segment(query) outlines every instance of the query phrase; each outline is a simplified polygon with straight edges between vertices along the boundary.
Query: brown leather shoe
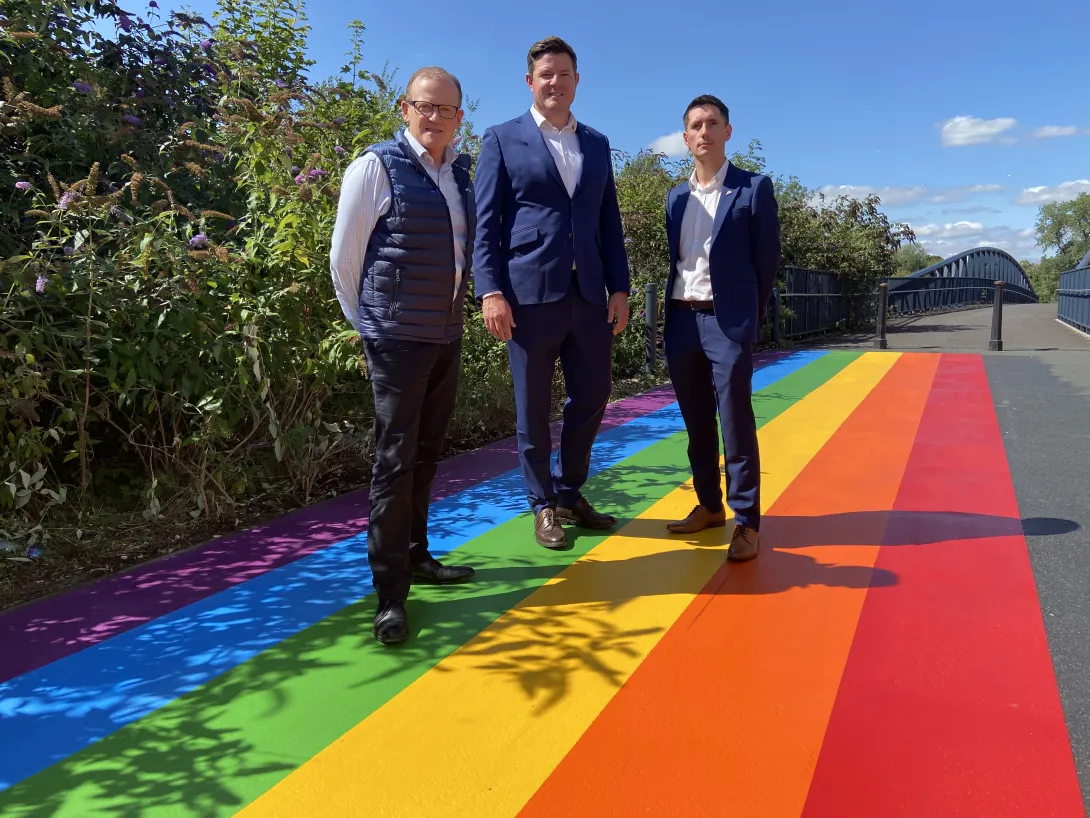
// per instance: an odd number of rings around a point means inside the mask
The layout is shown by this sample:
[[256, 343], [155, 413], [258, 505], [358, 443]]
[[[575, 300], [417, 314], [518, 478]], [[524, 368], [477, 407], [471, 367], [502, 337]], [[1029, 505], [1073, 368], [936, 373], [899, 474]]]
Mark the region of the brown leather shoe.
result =
[[560, 523], [572, 525], [587, 529], [600, 530], [612, 529], [616, 524], [616, 519], [612, 516], [600, 513], [593, 508], [585, 498], [581, 497], [570, 510], [559, 506], [556, 510], [556, 516]]
[[563, 548], [567, 543], [566, 535], [557, 518], [556, 511], [551, 508], [545, 508], [535, 516], [535, 539], [541, 545], [548, 548]]
[[747, 561], [757, 556], [759, 549], [759, 532], [751, 527], [735, 525], [731, 543], [727, 553], [728, 560], [735, 561]]
[[710, 527], [721, 527], [725, 525], [726, 519], [726, 511], [725, 507], [716, 512], [712, 512], [702, 505], [697, 505], [685, 519], [669, 523], [666, 528], [672, 533], [690, 534], [698, 532]]

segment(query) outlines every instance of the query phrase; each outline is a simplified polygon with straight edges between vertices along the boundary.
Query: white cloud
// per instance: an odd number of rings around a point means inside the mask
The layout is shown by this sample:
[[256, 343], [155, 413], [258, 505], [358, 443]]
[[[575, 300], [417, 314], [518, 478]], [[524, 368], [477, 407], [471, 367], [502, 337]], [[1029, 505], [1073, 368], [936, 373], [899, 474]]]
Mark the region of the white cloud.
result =
[[959, 221], [953, 223], [941, 224], [931, 223], [911, 226], [919, 242], [928, 252], [945, 257], [949, 257], [965, 250], [983, 246], [990, 246], [1005, 250], [1017, 259], [1038, 259], [1042, 252], [1036, 244], [1035, 232], [1032, 228], [1016, 229], [1006, 226], [987, 226], [979, 222]]
[[941, 188], [936, 191], [926, 186], [898, 186], [876, 187], [864, 185], [825, 185], [818, 190], [828, 201], [843, 196], [861, 200], [872, 194], [879, 195], [883, 206], [898, 207], [915, 204], [926, 200], [936, 203], [951, 203], [964, 201], [970, 197], [990, 194], [1006, 190], [1005, 186], [997, 184], [979, 184], [959, 187]]
[[1076, 126], [1072, 125], [1068, 126], [1060, 126], [1048, 125], [1036, 129], [1031, 135], [1036, 138], [1048, 138], [1074, 136], [1078, 130]]
[[885, 187], [879, 188], [868, 186], [842, 185], [825, 185], [818, 191], [825, 196], [828, 201], [844, 196], [853, 199], [862, 200], [870, 195], [875, 194], [879, 196], [883, 205], [893, 207], [916, 203], [922, 200], [928, 194], [928, 188], [922, 186], [906, 187]]
[[938, 203], [948, 203], [964, 201], [967, 197], [977, 195], [985, 195], [991, 193], [1000, 192], [1004, 190], [1005, 186], [997, 184], [980, 184], [968, 186], [951, 188], [941, 191], [932, 197], [931, 201]]
[[1082, 180], [1068, 181], [1055, 186], [1036, 186], [1023, 189], [1013, 200], [1014, 204], [1025, 205], [1037, 205], [1074, 199], [1081, 193], [1090, 193], [1090, 180], [1082, 178]]
[[687, 155], [688, 149], [684, 141], [682, 131], [676, 131], [676, 132], [656, 138], [649, 145], [650, 150], [656, 153], [661, 153], [672, 158], [681, 157]]
[[941, 138], [943, 146], [964, 146], [978, 144], [983, 144], [994, 141], [1017, 124], [1016, 120], [1012, 118], [998, 118], [990, 120], [985, 120], [971, 116], [957, 116], [943, 123], [941, 129]]

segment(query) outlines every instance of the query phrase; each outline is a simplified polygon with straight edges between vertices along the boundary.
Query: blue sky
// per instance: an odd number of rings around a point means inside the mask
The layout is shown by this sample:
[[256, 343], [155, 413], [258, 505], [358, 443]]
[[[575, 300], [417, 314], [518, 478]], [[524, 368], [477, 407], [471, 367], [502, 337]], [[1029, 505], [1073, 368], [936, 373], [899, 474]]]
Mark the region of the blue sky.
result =
[[[715, 93], [729, 105], [735, 129], [731, 147], [744, 150], [750, 139], [760, 139], [772, 173], [798, 176], [806, 186], [856, 195], [877, 191], [890, 218], [911, 223], [926, 248], [943, 256], [981, 244], [996, 244], [1022, 258], [1039, 258], [1032, 234], [1039, 204], [1090, 191], [1090, 63], [1085, 50], [1090, 14], [1088, 0], [1042, 0], [1035, 8], [1026, 0], [916, 0], [912, 3], [853, 0], [762, 0], [669, 6], [647, 0], [604, 0], [567, 4], [521, 4], [505, 0], [475, 2], [358, 3], [312, 0], [307, 4], [314, 78], [338, 73], [349, 47], [348, 21], [364, 22], [366, 66], [374, 70], [388, 63], [401, 83], [421, 64], [439, 64], [458, 75], [467, 96], [480, 102], [473, 120], [477, 131], [527, 110], [531, 100], [524, 80], [526, 48], [535, 40], [554, 33], [570, 41], [578, 55], [581, 79], [573, 109], [580, 119], [604, 132], [616, 148], [634, 152], [650, 146], [676, 147], [684, 105], [699, 93]], [[189, 0], [193, 9], [210, 16], [215, 0]]]

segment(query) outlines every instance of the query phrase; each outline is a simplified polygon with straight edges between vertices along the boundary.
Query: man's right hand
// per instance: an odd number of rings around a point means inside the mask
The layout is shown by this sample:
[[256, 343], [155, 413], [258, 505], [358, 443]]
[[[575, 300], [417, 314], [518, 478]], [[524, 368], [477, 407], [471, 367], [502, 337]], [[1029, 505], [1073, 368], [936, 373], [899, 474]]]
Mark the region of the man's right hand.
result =
[[483, 300], [482, 310], [486, 327], [491, 335], [501, 341], [506, 342], [512, 338], [512, 328], [516, 326], [513, 317], [512, 310], [503, 295], [498, 293], [485, 296]]

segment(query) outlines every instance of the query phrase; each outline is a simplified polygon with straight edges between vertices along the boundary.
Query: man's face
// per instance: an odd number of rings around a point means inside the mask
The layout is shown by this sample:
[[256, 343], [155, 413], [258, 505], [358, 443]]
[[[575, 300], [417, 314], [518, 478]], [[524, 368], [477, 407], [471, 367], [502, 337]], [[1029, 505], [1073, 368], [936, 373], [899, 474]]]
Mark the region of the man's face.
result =
[[568, 112], [574, 99], [579, 76], [575, 71], [571, 57], [567, 54], [546, 54], [535, 62], [533, 73], [526, 76], [536, 107], [544, 114], [555, 113], [561, 115]]
[[714, 105], [696, 107], [689, 111], [687, 124], [683, 134], [685, 143], [695, 158], [716, 157], [724, 155], [726, 142], [730, 139], [732, 130], [719, 109]]
[[[406, 92], [406, 99], [401, 104], [402, 116], [410, 133], [423, 146], [430, 151], [442, 151], [452, 140], [464, 117], [464, 111], [460, 109], [459, 93], [456, 84], [444, 77], [431, 77], [425, 76], [417, 79]], [[418, 107], [428, 110], [430, 102], [430, 112], [426, 115], [418, 111]], [[453, 113], [452, 118], [444, 118], [444, 113], [449, 116]], [[416, 107], [409, 102], [416, 102]]]

